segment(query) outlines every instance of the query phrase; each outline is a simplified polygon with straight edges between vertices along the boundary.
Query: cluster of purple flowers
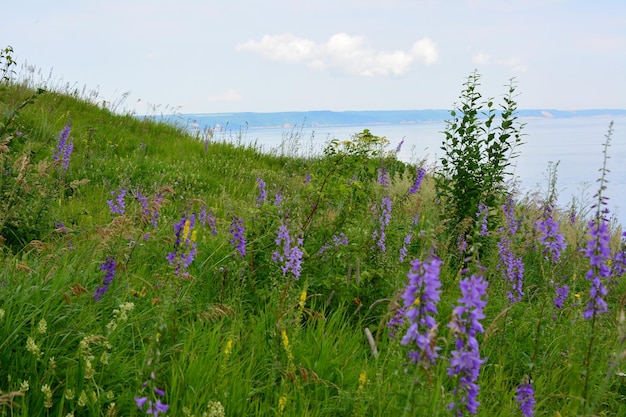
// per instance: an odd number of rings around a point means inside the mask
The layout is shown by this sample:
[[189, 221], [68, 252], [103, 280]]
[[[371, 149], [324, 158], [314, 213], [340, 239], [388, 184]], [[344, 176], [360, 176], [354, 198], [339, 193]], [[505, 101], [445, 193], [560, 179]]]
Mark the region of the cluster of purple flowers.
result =
[[410, 245], [412, 238], [412, 234], [410, 233], [405, 236], [405, 237], [403, 241], [403, 245], [400, 250], [399, 255], [399, 263], [403, 263], [405, 258], [408, 253], [408, 245]]
[[539, 239], [545, 248], [543, 253], [549, 255], [553, 262], [559, 262], [561, 253], [566, 247], [565, 236], [561, 233], [559, 233], [559, 223], [552, 218], [552, 216], [547, 216], [546, 218], [537, 222], [536, 227], [541, 231], [541, 235]]
[[107, 200], [107, 203], [112, 214], [117, 214], [124, 215], [126, 207], [125, 202], [125, 197], [127, 193], [127, 190], [119, 188], [117, 192], [117, 197], [115, 191], [110, 192], [115, 199]]
[[498, 243], [500, 263], [496, 267], [501, 270], [502, 277], [510, 283], [510, 289], [507, 295], [510, 303], [515, 303], [520, 301], [524, 295], [523, 288], [524, 262], [521, 256], [517, 256], [512, 252], [510, 238], [503, 236]]
[[59, 135], [58, 139], [57, 152], [53, 156], [54, 161], [60, 161], [63, 170], [67, 171], [69, 167], [70, 159], [73, 149], [73, 138], [69, 138], [71, 128], [68, 124], [62, 130]]
[[196, 239], [196, 232], [194, 229], [197, 214], [193, 213], [189, 216], [183, 216], [178, 223], [174, 224], [174, 230], [176, 239], [173, 252], [168, 253], [166, 257], [169, 263], [175, 267], [175, 276], [185, 272], [195, 257], [197, 250], [195, 241]]
[[134, 193], [134, 196], [137, 201], [140, 205], [142, 210], [142, 216], [146, 217], [150, 216], [150, 212], [149, 203], [147, 198], [142, 192], [138, 191]]
[[282, 192], [281, 190], [277, 190], [274, 201], [274, 206], [278, 206], [277, 207], [281, 205], [283, 198]]
[[400, 306], [396, 311], [393, 317], [387, 322], [388, 334], [389, 338], [395, 339], [396, 335], [395, 333], [404, 325], [404, 320], [405, 308]]
[[409, 190], [409, 194], [415, 194], [419, 189], [426, 173], [426, 169], [419, 167], [417, 169], [417, 174], [416, 179], [413, 185]]
[[404, 143], [404, 139], [402, 139], [397, 146], [395, 150], [396, 157], [400, 152]]
[[399, 262], [402, 263], [404, 262], [405, 258], [408, 253], [408, 248], [412, 240], [413, 236], [412, 232], [413, 228], [417, 225], [419, 218], [419, 214], [415, 214], [413, 218], [409, 232], [405, 237], [403, 241], [403, 245], [400, 250], [399, 253]]
[[488, 221], [489, 207], [483, 203], [479, 203], [478, 208], [478, 213], [477, 211], [476, 216], [481, 222], [481, 228], [479, 234], [481, 236], [485, 236], [489, 235], [488, 225]]
[[216, 218], [212, 210], [207, 211], [206, 205], [203, 205], [199, 214], [198, 219], [203, 226], [209, 225], [210, 230], [212, 235], [217, 235], [217, 227]]
[[334, 234], [332, 237], [332, 243], [326, 244], [320, 248], [319, 252], [318, 252], [320, 255], [332, 248], [337, 248], [340, 246], [346, 246], [349, 244], [347, 236], [343, 232], [335, 236]]
[[246, 244], [244, 224], [244, 220], [237, 217], [233, 215], [233, 219], [230, 225], [229, 230], [231, 237], [230, 242], [235, 248], [239, 254], [241, 258], [245, 257], [246, 253]]
[[[165, 414], [168, 412], [169, 405], [162, 403], [160, 397], [154, 402], [146, 397], [135, 397], [135, 402], [138, 408], [143, 412], [144, 410], [144, 405], [148, 404], [148, 408], [145, 411], [145, 413], [154, 417], [158, 417], [160, 413]], [[160, 389], [155, 387], [154, 390], [155, 394], [161, 397], [165, 397], [165, 392]]]
[[518, 403], [523, 417], [534, 417], [536, 411], [534, 410], [536, 403], [534, 396], [534, 391], [531, 382], [519, 384], [516, 390], [516, 402]]
[[607, 220], [600, 216], [594, 220], [589, 222], [589, 232], [590, 238], [584, 252], [588, 258], [590, 263], [590, 268], [586, 275], [586, 279], [591, 282], [590, 297], [587, 307], [583, 314], [584, 318], [589, 319], [594, 317], [598, 314], [608, 312], [608, 307], [603, 297], [607, 296], [607, 291], [602, 280], [611, 277], [611, 271], [608, 265], [608, 261], [611, 256], [609, 245], [610, 238]]
[[414, 342], [418, 349], [409, 352], [409, 358], [415, 363], [420, 362], [424, 364], [433, 363], [438, 356], [437, 351], [441, 349], [436, 346], [436, 329], [437, 325], [434, 317], [437, 313], [437, 304], [440, 300], [441, 284], [439, 277], [442, 262], [438, 257], [433, 255], [429, 261], [423, 262], [416, 258], [411, 263], [412, 268], [408, 274], [409, 281], [402, 296], [403, 302], [403, 314], [410, 324], [408, 329], [401, 341], [404, 346]]
[[388, 188], [390, 184], [390, 180], [389, 175], [387, 168], [383, 166], [383, 167], [378, 168], [378, 184], [385, 188]]
[[283, 224], [279, 228], [277, 236], [276, 243], [279, 247], [282, 245], [281, 251], [277, 250], [272, 253], [272, 260], [280, 265], [284, 277], [290, 270], [293, 275], [294, 279], [298, 280], [301, 274], [303, 252], [302, 248], [303, 240], [302, 238], [296, 238], [295, 245], [287, 226]]
[[392, 206], [392, 202], [390, 197], [384, 197], [380, 205], [380, 216], [379, 218], [380, 228], [375, 230], [372, 236], [378, 247], [382, 252], [386, 252], [386, 229], [390, 222], [391, 216]]
[[523, 285], [524, 264], [521, 256], [517, 256], [513, 253], [512, 246], [512, 236], [514, 236], [517, 230], [517, 223], [514, 217], [514, 201], [510, 196], [502, 207], [506, 220], [506, 226], [499, 229], [500, 235], [500, 240], [498, 241], [499, 257], [499, 262], [496, 268], [501, 270], [502, 278], [510, 284], [510, 290], [508, 294], [509, 303], [514, 303], [520, 301], [524, 294], [522, 287]]
[[563, 305], [563, 303], [566, 299], [569, 293], [569, 286], [567, 285], [557, 285], [556, 288], [556, 295], [553, 302], [555, 307], [561, 309]]
[[617, 251], [613, 257], [612, 266], [612, 279], [615, 280], [622, 277], [626, 271], [626, 232], [623, 232], [622, 237], [621, 247]]
[[485, 332], [480, 321], [485, 317], [483, 310], [486, 305], [486, 291], [488, 284], [479, 274], [461, 280], [460, 287], [462, 295], [458, 300], [461, 305], [455, 307], [453, 311], [453, 319], [449, 326], [455, 335], [455, 348], [451, 353], [450, 366], [447, 373], [450, 377], [459, 376], [458, 386], [453, 390], [457, 401], [450, 404], [450, 409], [456, 410], [457, 417], [462, 415], [461, 407], [464, 406], [470, 413], [475, 414], [480, 403], [476, 400], [480, 389], [477, 383], [481, 365], [485, 360], [480, 358], [478, 342], [475, 335]]
[[256, 181], [257, 185], [259, 189], [259, 194], [256, 200], [256, 204], [258, 208], [259, 207], [265, 202], [267, 198], [266, 183], [261, 178], [257, 178]]
[[103, 286], [99, 286], [95, 291], [93, 297], [95, 301], [100, 301], [102, 296], [107, 292], [110, 284], [113, 280], [116, 270], [116, 264], [115, 260], [113, 256], [109, 256], [105, 261], [100, 267], [100, 271], [105, 271], [105, 275], [103, 281]]

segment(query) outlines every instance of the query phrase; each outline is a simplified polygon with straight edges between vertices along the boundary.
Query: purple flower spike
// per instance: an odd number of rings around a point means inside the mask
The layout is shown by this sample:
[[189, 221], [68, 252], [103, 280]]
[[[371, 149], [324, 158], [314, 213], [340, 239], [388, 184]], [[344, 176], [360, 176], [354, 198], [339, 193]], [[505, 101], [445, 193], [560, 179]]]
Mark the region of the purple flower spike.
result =
[[98, 287], [95, 291], [93, 297], [95, 301], [100, 301], [102, 296], [106, 293], [110, 284], [113, 280], [116, 270], [116, 264], [115, 260], [113, 256], [109, 256], [106, 260], [100, 267], [100, 271], [105, 271], [105, 275], [103, 281], [103, 286]]
[[534, 391], [531, 383], [522, 383], [517, 387], [516, 392], [517, 396], [515, 401], [518, 403], [523, 417], [534, 417], [535, 413], [534, 406], [535, 408], [536, 402], [534, 396]]
[[489, 207], [483, 204], [484, 203], [479, 203], [478, 207], [478, 211], [475, 216], [481, 220], [481, 228], [480, 233], [479, 231], [480, 236], [485, 236], [489, 235], [488, 225], [487, 220], [488, 222], [488, 217]]
[[569, 287], [568, 285], [564, 285], [562, 286], [557, 286], [556, 289], [556, 295], [554, 299], [554, 306], [557, 308], [561, 309], [563, 305], [563, 303], [566, 299], [568, 295], [569, 291]]
[[414, 185], [410, 188], [409, 193], [410, 194], [415, 194], [419, 189], [424, 178], [426, 171], [424, 168], [417, 168], [417, 176]]
[[123, 215], [125, 212], [125, 197], [127, 190], [119, 188], [116, 197], [116, 192], [111, 190], [111, 195], [114, 196], [116, 201], [114, 203], [113, 199], [106, 201], [109, 207], [112, 214], [118, 214]]
[[246, 241], [245, 236], [244, 223], [243, 219], [238, 218], [234, 215], [229, 230], [231, 237], [230, 243], [235, 247], [241, 258], [245, 257], [246, 253]]
[[382, 252], [386, 252], [386, 229], [390, 222], [391, 216], [392, 206], [392, 202], [390, 197], [384, 197], [380, 205], [380, 216], [379, 218], [380, 228], [374, 231], [372, 236], [378, 247]]
[[54, 161], [60, 161], [63, 170], [67, 171], [69, 167], [70, 158], [73, 150], [73, 138], [69, 138], [71, 128], [68, 124], [62, 130], [59, 135], [58, 139], [57, 152], [53, 156]]
[[378, 184], [385, 188], [388, 188], [390, 184], [390, 180], [388, 171], [387, 171], [386, 167], [383, 166], [378, 169]]
[[550, 256], [553, 262], [559, 262], [561, 253], [567, 246], [563, 233], [559, 233], [559, 223], [555, 221], [551, 216], [545, 219], [537, 222], [537, 227], [542, 233], [539, 241], [545, 246], [544, 254], [548, 253]]
[[259, 189], [259, 195], [257, 198], [256, 203], [257, 207], [259, 207], [267, 200], [266, 184], [261, 178], [257, 178], [256, 182]]
[[590, 268], [586, 275], [586, 279], [591, 282], [590, 294], [590, 298], [583, 316], [586, 319], [594, 318], [597, 314], [608, 312], [608, 306], [603, 298], [608, 294], [602, 280], [611, 277], [611, 271], [608, 265], [608, 261], [611, 257], [609, 245], [610, 238], [607, 221], [603, 218], [599, 216], [593, 221], [589, 222], [589, 233], [590, 239], [584, 252], [589, 259]]
[[614, 281], [622, 277], [626, 271], [626, 232], [623, 232], [622, 236], [621, 247], [618, 249], [613, 257], [612, 266], [612, 277]]
[[302, 238], [297, 238], [295, 245], [286, 225], [280, 225], [278, 232], [276, 242], [278, 246], [282, 246], [282, 251], [276, 251], [272, 253], [272, 258], [276, 263], [281, 264], [281, 268], [284, 277], [290, 270], [293, 275], [294, 280], [298, 280], [301, 274], [303, 251], [301, 247], [303, 243]]
[[412, 238], [412, 234], [409, 234], [404, 238], [403, 245], [400, 250], [399, 257], [399, 263], [403, 263], [405, 258], [408, 253], [408, 245], [410, 245]]
[[178, 276], [185, 272], [192, 262], [197, 252], [196, 239], [196, 231], [193, 230], [196, 222], [196, 214], [194, 212], [189, 216], [183, 216], [179, 222], [174, 225], [174, 230], [176, 239], [174, 245], [174, 251], [167, 254], [166, 258], [169, 263], [175, 267], [175, 275]]
[[473, 275], [460, 281], [460, 287], [462, 295], [457, 301], [461, 304], [453, 309], [453, 321], [448, 325], [455, 335], [455, 345], [456, 349], [451, 352], [450, 366], [447, 372], [449, 377], [459, 376], [458, 384], [454, 391], [456, 402], [450, 404], [450, 408], [456, 410], [456, 415], [462, 416], [461, 406], [463, 406], [472, 414], [476, 414], [480, 403], [476, 400], [480, 389], [476, 382], [480, 372], [480, 367], [485, 360], [480, 358], [478, 342], [475, 335], [485, 332], [480, 322], [485, 316], [482, 309], [486, 306], [486, 291], [488, 284], [480, 275]]
[[510, 290], [508, 293], [508, 298], [510, 303], [515, 303], [520, 301], [524, 295], [522, 285], [523, 287], [524, 264], [521, 256], [515, 256], [511, 249], [511, 242], [509, 236], [502, 236], [501, 240], [498, 243], [500, 262], [496, 267], [501, 270], [502, 277], [510, 284]]
[[408, 274], [409, 281], [402, 296], [404, 303], [404, 317], [411, 323], [401, 342], [405, 347], [413, 341], [419, 350], [409, 352], [409, 356], [414, 363], [421, 362], [426, 365], [434, 363], [440, 349], [436, 345], [436, 329], [437, 325], [434, 317], [437, 313], [437, 304], [440, 300], [441, 284], [439, 277], [442, 261], [435, 255], [430, 260], [423, 263], [416, 259], [411, 263], [412, 268]]

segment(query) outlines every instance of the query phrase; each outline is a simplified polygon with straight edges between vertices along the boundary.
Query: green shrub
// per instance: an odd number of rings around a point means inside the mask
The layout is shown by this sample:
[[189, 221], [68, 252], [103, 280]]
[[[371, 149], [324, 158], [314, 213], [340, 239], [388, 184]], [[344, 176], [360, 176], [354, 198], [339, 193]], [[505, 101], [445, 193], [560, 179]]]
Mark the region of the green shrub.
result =
[[467, 78], [459, 102], [450, 113], [453, 119], [447, 122], [444, 141], [441, 148], [446, 153], [441, 159], [441, 168], [435, 177], [438, 196], [446, 205], [446, 218], [449, 222], [448, 227], [452, 230], [468, 218], [474, 218], [480, 203], [494, 209], [502, 201], [508, 189], [505, 182], [512, 159], [517, 156], [516, 147], [522, 144], [522, 132], [523, 124], [517, 123], [517, 104], [515, 100], [515, 83], [511, 80], [499, 113], [495, 109], [493, 99], [481, 100], [483, 95], [478, 91], [480, 75], [476, 71]]

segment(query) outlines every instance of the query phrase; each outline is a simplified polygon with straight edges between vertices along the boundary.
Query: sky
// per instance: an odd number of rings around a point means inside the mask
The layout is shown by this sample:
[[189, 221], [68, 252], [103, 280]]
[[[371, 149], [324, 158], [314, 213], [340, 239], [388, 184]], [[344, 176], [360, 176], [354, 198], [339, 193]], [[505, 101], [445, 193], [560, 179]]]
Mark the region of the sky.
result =
[[116, 109], [140, 114], [244, 112], [449, 109], [457, 102], [467, 77], [475, 71], [481, 74], [480, 92], [486, 97], [502, 98], [511, 79], [516, 80], [519, 109], [625, 109], [626, 101], [626, 2], [619, 0], [308, 0], [19, 0], [3, 5], [0, 29], [0, 48], [12, 46], [20, 77], [58, 89], [77, 89], [95, 101], [106, 101]]

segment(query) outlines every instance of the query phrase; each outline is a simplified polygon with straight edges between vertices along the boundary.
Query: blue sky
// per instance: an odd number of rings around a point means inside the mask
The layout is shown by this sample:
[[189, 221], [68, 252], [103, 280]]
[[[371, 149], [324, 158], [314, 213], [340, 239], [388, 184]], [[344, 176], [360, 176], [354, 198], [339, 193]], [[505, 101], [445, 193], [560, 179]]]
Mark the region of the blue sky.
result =
[[589, 108], [626, 108], [626, 2], [619, 0], [576, 1], [572, 0], [323, 0], [308, 1], [288, 0], [105, 0], [19, 0], [2, 7], [0, 46], [12, 45], [23, 75], [59, 87], [65, 84], [96, 93], [99, 100], [118, 102], [128, 93], [122, 107], [142, 113], [159, 112], [170, 109], [184, 113], [257, 111], [448, 109], [457, 100], [466, 76], [476, 69], [482, 74], [483, 95], [499, 97], [511, 77], [517, 78], [520, 108], [584, 109]]

